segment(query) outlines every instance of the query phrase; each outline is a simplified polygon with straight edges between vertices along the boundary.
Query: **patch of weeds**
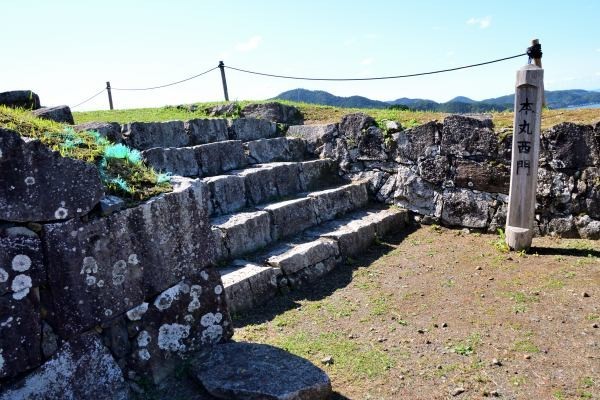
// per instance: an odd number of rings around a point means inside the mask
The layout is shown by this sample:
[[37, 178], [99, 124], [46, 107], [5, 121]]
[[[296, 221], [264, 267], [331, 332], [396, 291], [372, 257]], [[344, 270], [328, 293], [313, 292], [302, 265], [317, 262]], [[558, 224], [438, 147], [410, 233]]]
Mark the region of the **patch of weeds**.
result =
[[353, 313], [358, 310], [358, 306], [354, 303], [350, 301], [346, 300], [339, 300], [341, 301], [329, 302], [325, 302], [323, 307], [334, 319], [345, 318], [351, 317]]
[[590, 392], [585, 391], [581, 391], [579, 394], [579, 397], [582, 399], [593, 399], [593, 394]]
[[469, 356], [475, 353], [476, 347], [480, 344], [481, 340], [481, 336], [478, 332], [473, 332], [468, 338], [452, 347], [451, 350], [453, 352], [465, 356]]
[[381, 296], [375, 297], [370, 299], [370, 314], [374, 316], [380, 316], [388, 314], [390, 311], [390, 306], [389, 297], [384, 295], [379, 295]]
[[442, 283], [442, 286], [445, 287], [450, 288], [454, 286], [455, 285], [455, 281], [452, 279], [448, 279]]
[[497, 249], [499, 251], [503, 253], [507, 253], [511, 250], [506, 242], [506, 236], [504, 230], [500, 229], [497, 230], [498, 234], [498, 238], [494, 241], [492, 243], [493, 247]]
[[436, 233], [441, 234], [443, 231], [441, 227], [439, 225], [435, 224], [431, 224], [429, 229], [433, 232]]
[[458, 364], [450, 364], [446, 365], [440, 367], [442, 368], [437, 368], [435, 371], [435, 375], [439, 378], [444, 377], [442, 376], [447, 376], [458, 368]]
[[600, 320], [600, 315], [598, 314], [590, 314], [586, 316], [586, 319], [589, 321], [595, 321]]
[[552, 396], [554, 397], [552, 398], [559, 400], [564, 400], [565, 398], [565, 394], [560, 390], [556, 390], [558, 391], [553, 392]]
[[299, 323], [299, 315], [292, 310], [291, 310], [281, 314], [277, 315], [273, 320], [273, 326], [280, 328], [287, 327], [291, 328], [295, 326]]
[[396, 365], [394, 360], [386, 353], [372, 346], [364, 347], [357, 342], [348, 339], [338, 333], [330, 333], [310, 334], [306, 332], [299, 332], [293, 335], [278, 338], [274, 344], [292, 353], [315, 361], [327, 356], [333, 357], [333, 363], [329, 368], [338, 373], [354, 377], [367, 378], [371, 379], [380, 377]]
[[513, 307], [513, 311], [516, 313], [522, 313], [526, 312], [528, 308], [527, 305], [535, 302], [539, 302], [538, 296], [531, 294], [527, 294], [523, 292], [507, 292], [507, 296], [516, 303]]
[[583, 377], [581, 380], [581, 386], [583, 386], [585, 388], [589, 388], [593, 387], [595, 383], [593, 378], [588, 376], [587, 377]]
[[514, 386], [521, 386], [525, 384], [526, 382], [526, 378], [522, 376], [515, 376], [510, 379], [511, 384]]
[[554, 278], [550, 278], [546, 281], [545, 286], [546, 288], [553, 289], [560, 289], [564, 287], [566, 285], [565, 284], [562, 280]]
[[522, 340], [515, 341], [515, 342], [513, 346], [513, 350], [518, 352], [533, 353], [539, 353], [540, 351], [538, 347], [529, 339], [524, 339]]
[[0, 106], [0, 126], [16, 131], [22, 136], [36, 139], [62, 156], [79, 160], [95, 165], [98, 169], [102, 182], [109, 193], [118, 195], [131, 200], [143, 200], [171, 190], [171, 185], [168, 180], [161, 179], [161, 175], [152, 169], [143, 164], [140, 152], [121, 144], [114, 144], [95, 131], [85, 131], [77, 132], [71, 127], [51, 121], [38, 118], [27, 111]]

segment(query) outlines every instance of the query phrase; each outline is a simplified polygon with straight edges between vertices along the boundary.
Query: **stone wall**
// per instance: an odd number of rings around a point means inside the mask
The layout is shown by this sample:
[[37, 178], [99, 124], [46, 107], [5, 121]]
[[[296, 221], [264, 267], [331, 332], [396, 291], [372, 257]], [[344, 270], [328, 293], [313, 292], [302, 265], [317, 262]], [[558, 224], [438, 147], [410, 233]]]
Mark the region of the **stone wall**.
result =
[[174, 190], [125, 209], [110, 212], [100, 206], [103, 190], [96, 168], [89, 164], [61, 157], [36, 141], [23, 140], [16, 132], [0, 129], [0, 321], [0, 399], [29, 398], [87, 398], [112, 399], [127, 398], [128, 388], [124, 379], [160, 381], [183, 357], [231, 338], [232, 330], [221, 279], [214, 265], [213, 245], [207, 205], [207, 188], [200, 179], [174, 179]]
[[[449, 116], [441, 123], [435, 121], [405, 130], [399, 124], [391, 122], [381, 129], [369, 115], [353, 114], [343, 117], [340, 123], [327, 125], [290, 127], [288, 135], [303, 137], [309, 141], [309, 149], [320, 156], [335, 158], [348, 178], [369, 178], [370, 193], [379, 201], [408, 208], [418, 214], [418, 219], [425, 223], [438, 223], [448, 226], [472, 228], [494, 232], [505, 225], [509, 185], [512, 135], [509, 130], [495, 131], [492, 121], [484, 116]], [[538, 235], [554, 234], [566, 237], [600, 238], [600, 123], [594, 126], [563, 123], [542, 132], [535, 228]]]

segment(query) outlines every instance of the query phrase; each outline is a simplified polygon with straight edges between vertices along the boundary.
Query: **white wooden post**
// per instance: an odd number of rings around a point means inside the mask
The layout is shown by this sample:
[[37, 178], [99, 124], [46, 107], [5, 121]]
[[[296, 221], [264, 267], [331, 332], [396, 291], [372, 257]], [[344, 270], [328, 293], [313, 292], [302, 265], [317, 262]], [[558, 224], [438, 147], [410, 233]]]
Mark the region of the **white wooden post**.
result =
[[505, 232], [506, 236], [506, 242], [510, 248], [518, 251], [527, 249], [531, 246], [533, 235], [533, 224], [535, 213], [537, 174], [539, 158], [541, 116], [543, 99], [543, 70], [540, 66], [533, 64], [526, 65], [517, 71], [515, 101], [515, 113], [513, 135], [511, 173], [507, 219]]

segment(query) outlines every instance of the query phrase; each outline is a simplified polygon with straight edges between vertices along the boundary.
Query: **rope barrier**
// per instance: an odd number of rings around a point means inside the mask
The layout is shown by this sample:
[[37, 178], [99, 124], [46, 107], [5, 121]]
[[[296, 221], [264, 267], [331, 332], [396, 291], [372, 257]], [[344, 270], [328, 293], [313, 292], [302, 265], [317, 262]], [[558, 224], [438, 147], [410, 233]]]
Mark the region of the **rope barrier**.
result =
[[106, 89], [104, 87], [102, 90], [90, 97], [83, 101], [72, 107], [70, 108], [72, 109], [77, 107], [89, 101], [103, 93]]
[[323, 78], [301, 77], [289, 76], [272, 74], [253, 71], [238, 68], [225, 65], [224, 67], [233, 70], [246, 73], [270, 77], [288, 79], [318, 81], [362, 81], [379, 80], [394, 79], [412, 77], [435, 74], [470, 68], [495, 63], [512, 59], [527, 55], [526, 53], [516, 55], [502, 58], [490, 61], [458, 67], [440, 70], [425, 72], [402, 75], [377, 77], [361, 78]]
[[206, 74], [218, 68], [218, 66], [217, 66], [196, 75], [186, 78], [182, 80], [162, 85], [152, 87], [142, 88], [118, 88], [112, 87], [111, 89], [115, 90], [128, 91], [140, 91], [157, 89], [175, 85], [180, 83], [185, 82], [198, 77]]

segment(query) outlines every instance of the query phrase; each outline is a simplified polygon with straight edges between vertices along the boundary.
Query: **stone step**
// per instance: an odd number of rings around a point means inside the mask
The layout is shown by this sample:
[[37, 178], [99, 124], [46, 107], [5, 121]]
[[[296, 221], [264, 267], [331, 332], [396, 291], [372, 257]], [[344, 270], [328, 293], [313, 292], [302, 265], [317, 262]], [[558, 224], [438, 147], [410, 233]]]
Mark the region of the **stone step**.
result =
[[306, 141], [300, 138], [278, 137], [270, 139], [261, 139], [247, 142], [243, 145], [247, 153], [249, 163], [253, 164], [268, 163], [278, 161], [302, 161], [307, 157]]
[[151, 166], [157, 171], [166, 172], [176, 175], [191, 177], [200, 176], [214, 176], [228, 171], [242, 168], [247, 165], [247, 158], [241, 141], [237, 140], [228, 140], [212, 143], [188, 147], [172, 147], [166, 148], [158, 147], [149, 149], [142, 151], [142, 155], [147, 164]]
[[220, 270], [223, 281], [228, 306], [231, 312], [239, 313], [255, 307], [276, 295], [279, 291], [313, 282], [325, 275], [349, 257], [355, 256], [368, 248], [376, 239], [403, 230], [409, 223], [409, 211], [395, 207], [387, 208], [375, 206], [368, 209], [357, 211], [336, 220], [326, 222], [291, 239], [273, 244], [262, 251], [248, 256], [246, 260], [237, 260], [226, 268]]
[[157, 147], [167, 148], [176, 147], [185, 147], [231, 140], [239, 140], [243, 142], [267, 138], [273, 138], [279, 135], [276, 123], [265, 120], [250, 118], [242, 118], [233, 120], [221, 119], [195, 119], [187, 121], [147, 122], [135, 122], [124, 124], [121, 129], [120, 141], [135, 149], [146, 150]]
[[221, 261], [238, 257], [257, 250], [275, 241], [295, 235], [324, 221], [329, 220], [366, 206], [368, 202], [367, 182], [356, 182], [333, 189], [303, 194], [294, 199], [258, 206], [255, 210], [216, 217], [211, 222], [213, 226], [213, 235], [217, 244], [216, 260]]
[[231, 171], [228, 174], [204, 178], [203, 182], [209, 187], [209, 215], [216, 216], [230, 214], [246, 208], [266, 203], [270, 201], [295, 195], [299, 193], [340, 184], [341, 180], [337, 172], [337, 167], [334, 161], [327, 159], [298, 162], [277, 162], [266, 164], [259, 164], [243, 170]]

